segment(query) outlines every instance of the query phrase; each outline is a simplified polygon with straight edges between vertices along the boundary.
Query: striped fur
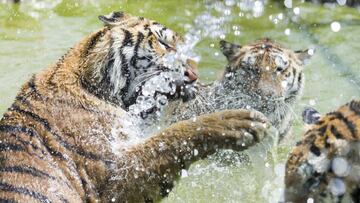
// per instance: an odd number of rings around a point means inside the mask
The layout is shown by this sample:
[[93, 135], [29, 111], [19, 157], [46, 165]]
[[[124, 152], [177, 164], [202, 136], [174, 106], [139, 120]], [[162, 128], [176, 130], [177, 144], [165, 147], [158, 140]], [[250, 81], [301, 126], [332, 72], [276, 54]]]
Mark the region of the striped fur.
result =
[[[175, 51], [176, 44], [181, 41], [180, 37], [172, 31], [153, 21], [139, 17], [135, 17], [117, 11], [108, 16], [99, 16], [106, 26], [87, 37], [78, 44], [53, 66], [35, 75], [22, 87], [13, 104], [4, 115], [0, 122], [0, 202], [151, 202], [165, 196], [170, 190], [181, 169], [186, 168], [193, 162], [215, 152], [216, 148], [227, 148], [242, 150], [260, 141], [266, 134], [267, 122], [263, 115], [257, 112], [244, 110], [225, 111], [201, 116], [195, 120], [179, 122], [148, 138], [133, 143], [131, 137], [137, 126], [125, 127], [132, 118], [127, 111], [128, 107], [133, 104], [140, 92], [135, 90], [143, 85], [139, 79], [145, 72], [151, 74], [141, 79], [147, 79], [156, 74], [168, 71], [182, 75], [183, 81], [175, 84], [182, 86], [188, 81], [186, 70], [190, 66], [184, 62], [177, 67], [167, 66], [163, 62], [163, 58], [168, 54]], [[175, 95], [162, 92], [170, 99], [181, 99]]]
[[288, 158], [286, 166], [286, 171], [285, 182], [286, 186], [285, 195], [285, 200], [295, 202], [306, 202], [307, 198], [312, 198], [316, 202], [360, 202], [360, 164], [359, 160], [360, 122], [360, 101], [353, 101], [332, 112], [327, 114], [319, 119], [316, 119], [305, 134], [303, 138], [292, 151]]

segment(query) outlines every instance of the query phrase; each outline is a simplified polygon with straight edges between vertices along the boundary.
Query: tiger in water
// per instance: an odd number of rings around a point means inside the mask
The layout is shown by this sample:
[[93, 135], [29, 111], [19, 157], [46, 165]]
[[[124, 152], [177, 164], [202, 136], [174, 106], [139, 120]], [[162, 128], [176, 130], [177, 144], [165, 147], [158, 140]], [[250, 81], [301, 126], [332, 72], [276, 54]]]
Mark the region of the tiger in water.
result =
[[[141, 17], [137, 17], [121, 12], [114, 12], [106, 16], [98, 17], [106, 26], [86, 37], [76, 45], [54, 65], [35, 75], [23, 85], [11, 107], [5, 113], [0, 122], [0, 202], [152, 202], [160, 199], [168, 194], [182, 169], [186, 168], [195, 161], [213, 153], [219, 148], [227, 149], [242, 150], [259, 142], [266, 136], [270, 125], [261, 113], [251, 110], [226, 110], [200, 116], [195, 119], [181, 121], [171, 125], [160, 131], [146, 137], [140, 136], [138, 126], [131, 123], [134, 116], [141, 122], [155, 114], [163, 108], [166, 113], [166, 108], [178, 100], [189, 101], [195, 96], [194, 87], [197, 77], [192, 67], [194, 63], [188, 58], [168, 59], [177, 52], [176, 47], [182, 43], [182, 38], [173, 31], [154, 21]], [[152, 101], [140, 109], [133, 106], [144, 101]], [[154, 86], [150, 85], [159, 80], [169, 84]], [[157, 126], [156, 119], [150, 127]]]
[[175, 121], [181, 119], [188, 119], [194, 116], [206, 113], [227, 109], [236, 109], [245, 108], [258, 110], [264, 114], [279, 132], [280, 140], [285, 137], [291, 130], [293, 119], [293, 113], [292, 108], [294, 104], [301, 95], [304, 85], [305, 80], [303, 71], [304, 66], [314, 53], [314, 50], [292, 51], [269, 39], [265, 38], [243, 46], [225, 41], [220, 41], [220, 46], [222, 53], [226, 56], [228, 63], [221, 79], [213, 84], [199, 87], [195, 99], [182, 105], [176, 105], [174, 110], [170, 110]]
[[360, 101], [351, 101], [334, 111], [322, 116], [313, 108], [306, 108], [303, 114], [303, 117], [308, 129], [301, 140], [292, 151], [288, 158], [286, 165], [285, 184], [285, 202], [345, 202], [360, 202], [360, 130]]

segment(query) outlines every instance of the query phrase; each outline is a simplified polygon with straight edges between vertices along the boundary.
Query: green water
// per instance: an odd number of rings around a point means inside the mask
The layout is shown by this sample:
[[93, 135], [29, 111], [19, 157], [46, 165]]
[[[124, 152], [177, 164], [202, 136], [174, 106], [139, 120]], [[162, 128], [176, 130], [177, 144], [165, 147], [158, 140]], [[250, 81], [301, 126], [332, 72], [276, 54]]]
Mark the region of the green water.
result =
[[[233, 42], [244, 43], [264, 37], [269, 37], [292, 49], [303, 49], [313, 46], [317, 48], [316, 54], [306, 68], [306, 85], [303, 96], [293, 111], [297, 116], [295, 132], [284, 145], [274, 148], [267, 154], [263, 153], [266, 164], [249, 165], [243, 164], [235, 164], [224, 167], [216, 166], [208, 160], [201, 161], [192, 166], [188, 172], [188, 176], [181, 179], [167, 198], [162, 202], [277, 202], [282, 184], [282, 168], [288, 152], [294, 141], [300, 138], [301, 130], [300, 112], [303, 107], [311, 104], [323, 112], [329, 111], [344, 103], [360, 97], [360, 70], [359, 66], [360, 54], [360, 12], [354, 9], [345, 7], [327, 8], [306, 4], [299, 4], [300, 14], [296, 23], [292, 22], [288, 16], [293, 14], [292, 9], [286, 9], [281, 5], [269, 2], [266, 6], [264, 11], [260, 17], [252, 17], [247, 11], [242, 18], [238, 15], [241, 10], [235, 6], [231, 8], [230, 21], [224, 25], [222, 29], [227, 30], [226, 39]], [[192, 25], [194, 18], [206, 10], [204, 1], [191, 0], [148, 0], [140, 1], [136, 0], [122, 1], [109, 0], [95, 1], [80, 1], [71, 0], [55, 1], [47, 0], [32, 4], [26, 2], [22, 5], [0, 4], [0, 115], [4, 112], [11, 104], [20, 86], [34, 73], [38, 72], [53, 63], [71, 47], [83, 37], [101, 26], [96, 16], [116, 10], [124, 11], [156, 20], [180, 33], [185, 34], [187, 24]], [[220, 38], [213, 38], [204, 37], [196, 47], [196, 52], [202, 57], [199, 65], [201, 78], [207, 81], [211, 81], [219, 77], [226, 60], [219, 52], [217, 44]], [[341, 25], [340, 32], [333, 32], [329, 26], [334, 21], [338, 21]], [[276, 25], [270, 20], [269, 16], [281, 18], [280, 12], [285, 16]], [[240, 27], [240, 35], [236, 36], [233, 29], [234, 25]], [[290, 29], [290, 35], [285, 35], [285, 29]]]

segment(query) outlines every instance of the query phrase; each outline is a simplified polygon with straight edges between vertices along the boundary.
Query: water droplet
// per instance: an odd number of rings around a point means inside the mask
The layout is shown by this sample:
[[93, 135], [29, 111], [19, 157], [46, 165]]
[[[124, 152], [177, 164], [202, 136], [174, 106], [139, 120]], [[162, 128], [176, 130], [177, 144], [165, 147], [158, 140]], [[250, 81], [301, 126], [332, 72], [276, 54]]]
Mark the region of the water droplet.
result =
[[333, 22], [332, 22], [330, 26], [331, 26], [331, 30], [334, 32], [336, 32], [340, 31], [341, 27], [340, 23], [336, 21], [335, 21]]
[[234, 1], [236, 0], [226, 0], [225, 3], [226, 6], [234, 6], [236, 2]]
[[182, 178], [187, 177], [188, 177], [188, 173], [187, 170], [183, 169], [181, 171], [181, 176]]
[[312, 198], [308, 198], [307, 201], [307, 203], [314, 203], [314, 199]]
[[309, 104], [312, 106], [315, 106], [316, 105], [316, 101], [314, 99], [310, 99], [312, 100], [309, 100]]
[[337, 3], [342, 6], [346, 5], [346, 1], [348, 0], [337, 0]]
[[194, 149], [194, 156], [197, 156], [199, 152], [198, 151], [197, 149]]
[[264, 5], [262, 1], [256, 1], [254, 2], [253, 11], [253, 16], [256, 17], [260, 17], [262, 14], [264, 10]]
[[230, 9], [226, 9], [224, 12], [225, 15], [230, 15], [231, 14], [231, 10]]
[[350, 170], [349, 165], [346, 159], [345, 159], [341, 157], [337, 157], [332, 160], [332, 162], [331, 167], [333, 171], [337, 176], [342, 177], [347, 176], [349, 174]]
[[295, 7], [293, 10], [293, 11], [295, 15], [299, 15], [300, 13], [300, 8], [299, 7]]
[[288, 28], [286, 28], [284, 32], [286, 36], [287, 34], [288, 36], [291, 34], [291, 30]]
[[313, 49], [308, 49], [308, 54], [310, 55], [314, 55], [315, 50]]
[[284, 0], [284, 3], [285, 7], [290, 8], [292, 8], [292, 0]]
[[231, 72], [227, 73], [226, 72], [225, 77], [228, 78], [233, 76], [233, 73]]
[[335, 196], [339, 196], [344, 194], [346, 190], [346, 187], [343, 181], [339, 178], [332, 178], [330, 181], [328, 186], [331, 193]]

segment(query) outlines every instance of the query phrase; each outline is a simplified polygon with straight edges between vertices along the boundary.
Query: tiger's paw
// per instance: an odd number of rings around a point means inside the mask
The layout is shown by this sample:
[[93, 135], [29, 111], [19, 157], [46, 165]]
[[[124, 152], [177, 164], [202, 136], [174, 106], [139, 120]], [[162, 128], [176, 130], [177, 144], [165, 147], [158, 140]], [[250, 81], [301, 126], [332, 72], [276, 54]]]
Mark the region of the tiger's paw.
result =
[[240, 109], [238, 110], [227, 110], [205, 115], [199, 117], [199, 120], [201, 123], [203, 133], [218, 137], [227, 140], [231, 143], [231, 141], [235, 141], [237, 145], [244, 147], [254, 144], [262, 140], [269, 132], [271, 125], [265, 116], [261, 113], [253, 110]]

